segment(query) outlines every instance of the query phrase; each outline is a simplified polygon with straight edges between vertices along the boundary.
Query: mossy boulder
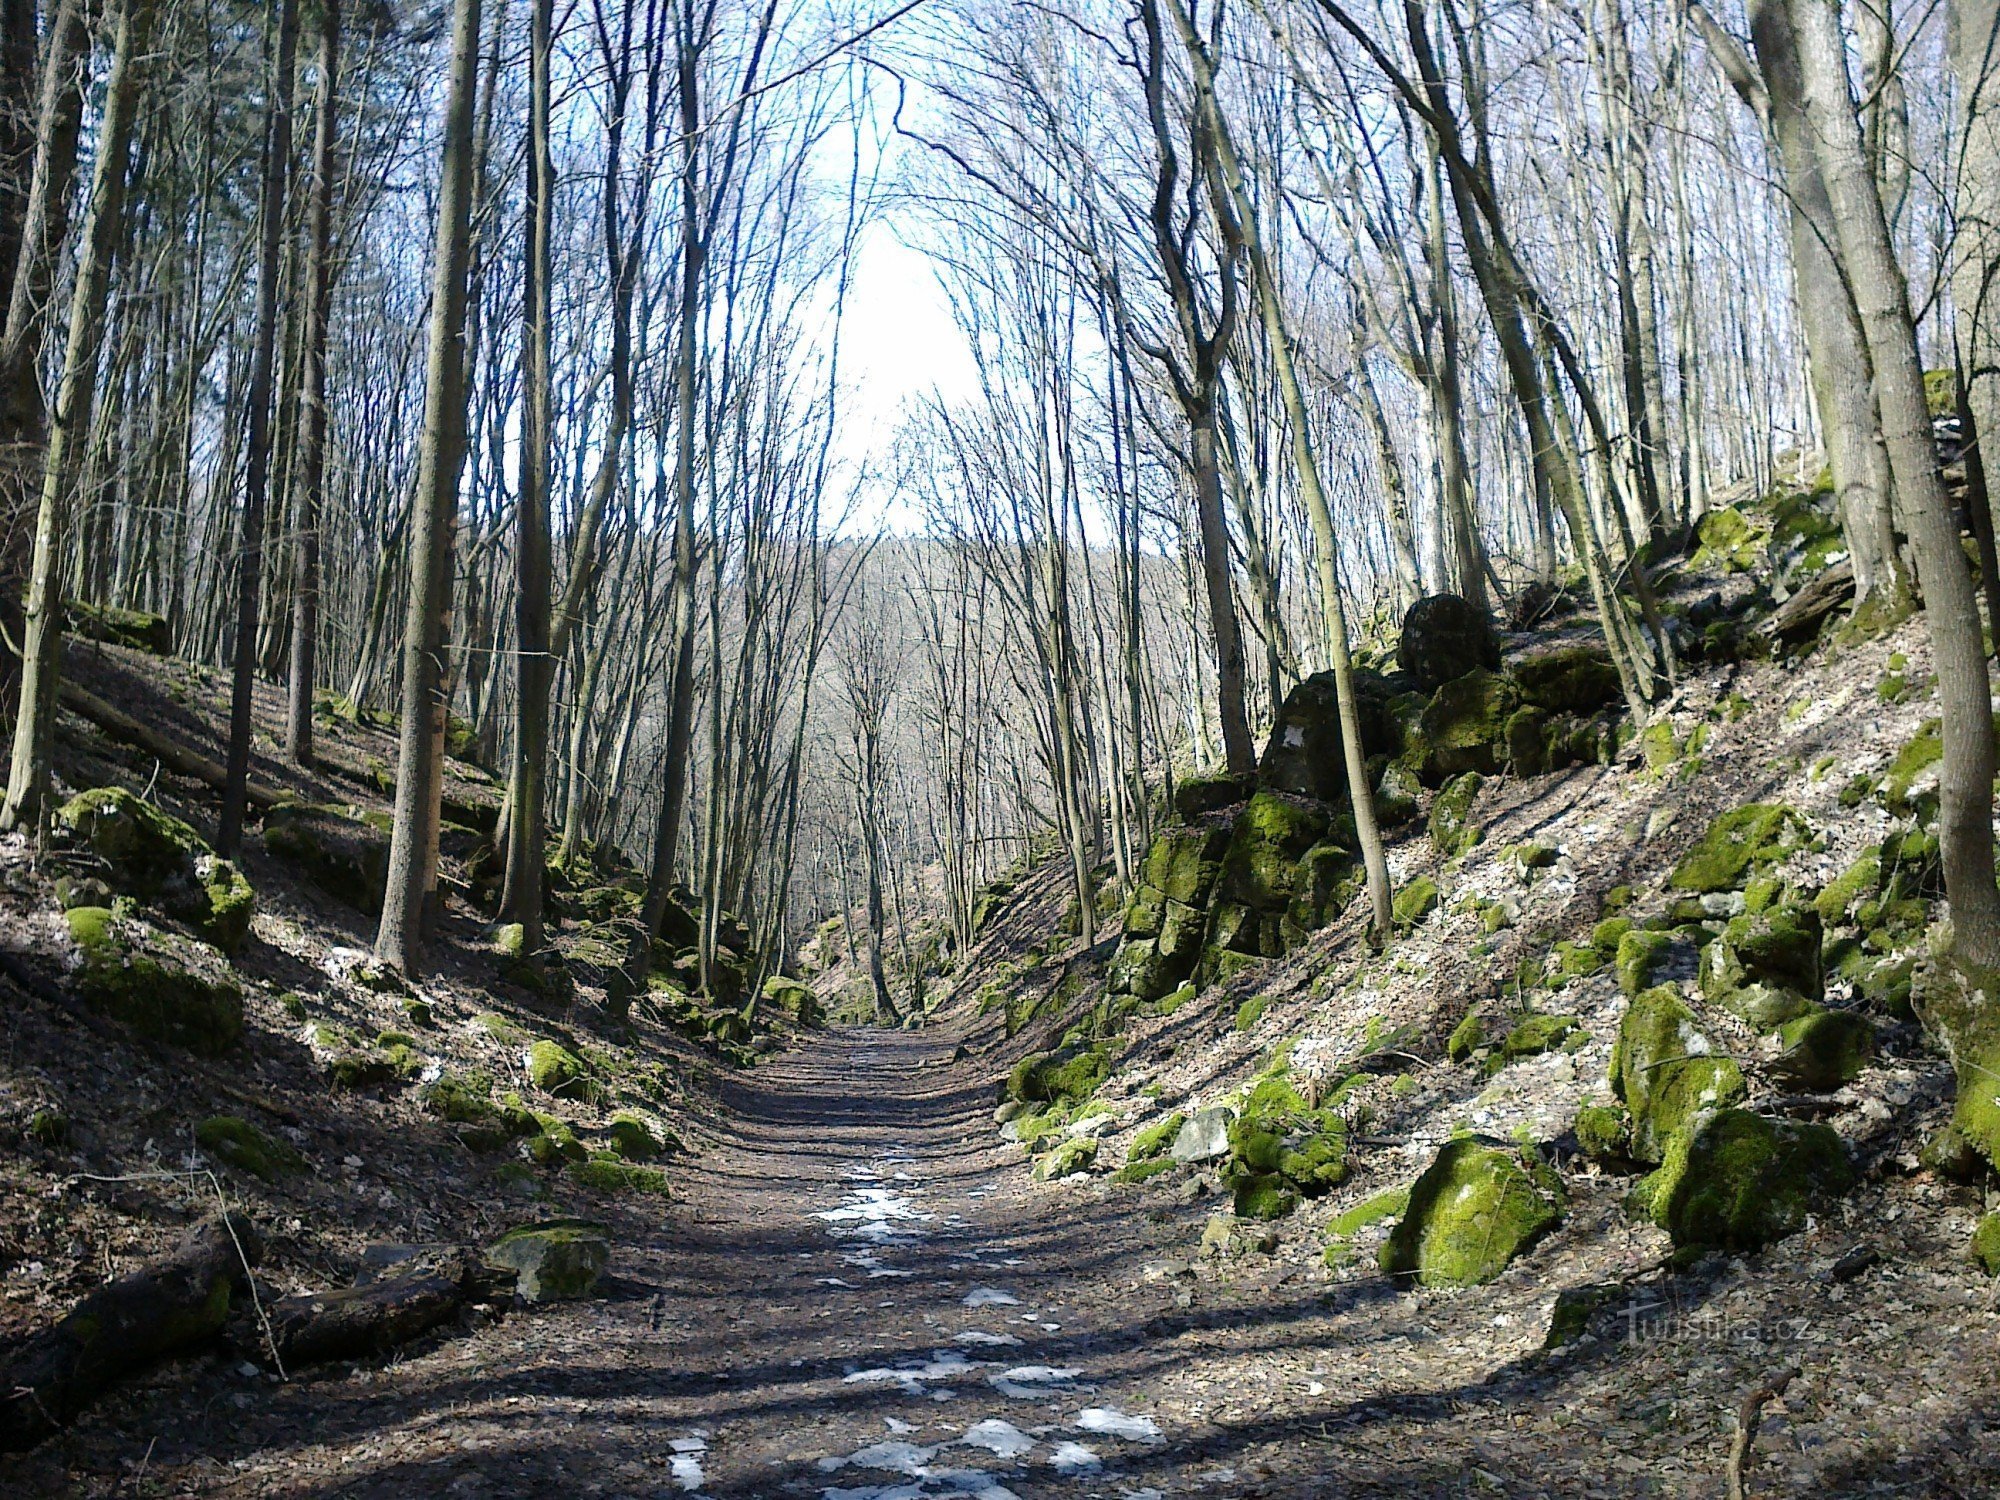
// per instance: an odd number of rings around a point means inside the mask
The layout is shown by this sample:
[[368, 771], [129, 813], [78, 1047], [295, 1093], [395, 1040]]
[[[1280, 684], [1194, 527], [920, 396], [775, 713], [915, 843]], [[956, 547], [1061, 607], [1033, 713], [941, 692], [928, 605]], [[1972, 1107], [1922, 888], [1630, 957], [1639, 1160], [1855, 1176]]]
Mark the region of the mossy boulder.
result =
[[1714, 997], [1755, 982], [1792, 991], [1816, 1001], [1825, 993], [1822, 960], [1823, 927], [1819, 912], [1810, 905], [1779, 904], [1758, 912], [1747, 911], [1730, 919], [1721, 936], [1703, 951], [1700, 977], [1704, 994]]
[[1782, 1049], [1774, 1069], [1787, 1084], [1813, 1092], [1829, 1092], [1858, 1077], [1875, 1053], [1875, 1030], [1865, 1017], [1850, 1011], [1819, 1010], [1784, 1023], [1778, 1031]]
[[1534, 1014], [1522, 1018], [1509, 1030], [1496, 1047], [1489, 1062], [1489, 1068], [1494, 1072], [1516, 1061], [1560, 1049], [1585, 1036], [1577, 1017]]
[[1472, 809], [1487, 779], [1478, 772], [1466, 772], [1450, 780], [1439, 792], [1433, 803], [1427, 824], [1430, 841], [1439, 858], [1447, 860], [1462, 855], [1479, 842], [1483, 832], [1472, 820]]
[[1687, 939], [1674, 932], [1645, 929], [1628, 929], [1619, 938], [1616, 952], [1615, 969], [1622, 990], [1628, 995], [1635, 996], [1660, 984], [1695, 977], [1699, 960], [1698, 952]]
[[[1237, 1193], [1238, 1203], [1253, 1202], [1260, 1211], [1244, 1216], [1269, 1218], [1291, 1210], [1300, 1196], [1317, 1197], [1339, 1185], [1348, 1175], [1346, 1123], [1335, 1111], [1310, 1106], [1280, 1071], [1260, 1077], [1247, 1092], [1241, 1111], [1225, 1126], [1229, 1157], [1223, 1175]], [[1270, 1212], [1288, 1197], [1282, 1211]]]
[[666, 1171], [656, 1167], [632, 1164], [613, 1154], [601, 1153], [572, 1164], [569, 1170], [572, 1179], [589, 1191], [608, 1197], [643, 1195], [662, 1197], [671, 1196]]
[[1477, 668], [1438, 687], [1419, 722], [1422, 754], [1421, 776], [1430, 785], [1441, 785], [1445, 779], [1471, 770], [1490, 776], [1504, 770], [1510, 757], [1506, 726], [1520, 703], [1511, 680], [1495, 672]]
[[77, 954], [68, 983], [85, 1002], [142, 1035], [174, 1044], [201, 1055], [220, 1055], [239, 1039], [243, 1030], [243, 994], [228, 965], [207, 946], [101, 907], [76, 907], [63, 914]]
[[1712, 1002], [1733, 1014], [1757, 1031], [1767, 1033], [1777, 1031], [1785, 1025], [1818, 1011], [1816, 1003], [1793, 990], [1759, 983], [1748, 983], [1710, 995]]
[[1484, 1024], [1480, 1015], [1476, 1010], [1469, 1010], [1456, 1026], [1446, 1042], [1446, 1053], [1449, 1061], [1456, 1063], [1470, 1060], [1485, 1044]]
[[1434, 879], [1426, 875], [1419, 875], [1408, 882], [1395, 893], [1392, 902], [1392, 921], [1398, 929], [1412, 928], [1427, 918], [1438, 906], [1440, 899], [1439, 889]]
[[530, 1303], [578, 1299], [590, 1296], [610, 1257], [610, 1230], [602, 1223], [574, 1218], [543, 1221], [509, 1230], [490, 1246], [484, 1254], [489, 1264], [516, 1272], [516, 1293]]
[[1007, 1096], [1029, 1104], [1077, 1104], [1088, 1098], [1110, 1072], [1110, 1057], [1101, 1047], [1086, 1050], [1045, 1055], [1038, 1054], [1022, 1059], [1009, 1074]]
[[80, 638], [116, 645], [160, 657], [173, 656], [173, 637], [170, 622], [163, 615], [141, 610], [99, 605], [72, 599], [64, 602], [65, 629]]
[[360, 1039], [341, 1027], [321, 1022], [308, 1029], [308, 1041], [333, 1086], [353, 1090], [368, 1090], [407, 1083], [423, 1072], [424, 1062], [410, 1037], [403, 1033], [384, 1032], [371, 1042]]
[[1432, 692], [1478, 668], [1496, 672], [1501, 665], [1498, 644], [1488, 620], [1464, 598], [1451, 594], [1438, 594], [1415, 601], [1405, 613], [1398, 645], [1397, 662], [1423, 692]]
[[1631, 1142], [1631, 1115], [1622, 1108], [1600, 1105], [1585, 1105], [1579, 1109], [1573, 1127], [1579, 1149], [1587, 1156], [1600, 1161], [1614, 1161], [1629, 1158]]
[[1283, 1178], [1273, 1174], [1241, 1176], [1235, 1180], [1232, 1191], [1232, 1207], [1237, 1218], [1257, 1221], [1270, 1221], [1288, 1216], [1298, 1207], [1299, 1195]]
[[1857, 902], [1879, 892], [1884, 877], [1880, 851], [1871, 850], [1861, 856], [1818, 894], [1814, 901], [1814, 908], [1824, 927], [1840, 926], [1848, 920]]
[[1241, 903], [1259, 911], [1281, 909], [1297, 891], [1300, 858], [1326, 835], [1329, 826], [1326, 814], [1316, 807], [1265, 791], [1251, 798], [1236, 818], [1219, 870], [1216, 890], [1221, 900]]
[[1632, 1154], [1638, 1161], [1659, 1162], [1673, 1139], [1701, 1114], [1735, 1105], [1748, 1094], [1739, 1065], [1719, 1052], [1672, 986], [1659, 986], [1634, 997], [1621, 1024], [1610, 1065], [1612, 1091], [1633, 1115]]
[[1094, 1165], [1099, 1148], [1099, 1142], [1093, 1137], [1081, 1136], [1064, 1141], [1040, 1157], [1032, 1173], [1037, 1180], [1051, 1181], [1088, 1171]]
[[231, 862], [220, 859], [192, 827], [122, 788], [106, 787], [80, 793], [59, 809], [55, 820], [71, 840], [86, 847], [103, 863], [106, 882], [112, 890], [158, 908], [224, 951], [234, 954], [248, 936], [256, 899], [248, 881]]
[[1160, 833], [1149, 848], [1142, 870], [1141, 888], [1149, 888], [1163, 898], [1190, 906], [1202, 905], [1212, 887], [1231, 836], [1227, 828], [1171, 828]]
[[1768, 535], [1765, 529], [1755, 524], [1735, 506], [1715, 506], [1706, 512], [1696, 526], [1697, 547], [1694, 558], [1696, 566], [1732, 573], [1750, 572], [1764, 558]]
[[268, 1182], [274, 1182], [303, 1170], [305, 1161], [289, 1144], [272, 1138], [250, 1123], [234, 1116], [215, 1116], [202, 1121], [195, 1129], [196, 1143], [211, 1158]]
[[1410, 1189], [1407, 1208], [1383, 1247], [1379, 1266], [1388, 1275], [1413, 1278], [1430, 1287], [1465, 1287], [1488, 1282], [1560, 1222], [1565, 1201], [1559, 1180], [1540, 1159], [1499, 1144], [1462, 1136], [1447, 1143]]
[[1698, 1119], [1671, 1141], [1660, 1168], [1640, 1189], [1655, 1222], [1668, 1231], [1677, 1247], [1699, 1246], [1741, 1251], [1756, 1250], [1803, 1228], [1809, 1214], [1826, 1212], [1856, 1179], [1843, 1143], [1830, 1127], [1769, 1118], [1738, 1108], [1726, 1108]]
[[1174, 788], [1173, 805], [1176, 814], [1183, 822], [1192, 822], [1210, 813], [1219, 811], [1247, 800], [1254, 788], [1254, 779], [1246, 775], [1222, 774], [1188, 777], [1178, 782]]
[[588, 1092], [589, 1076], [585, 1065], [575, 1054], [553, 1040], [543, 1039], [534, 1042], [525, 1051], [522, 1061], [523, 1067], [534, 1087], [552, 1095], [580, 1097]]
[[1186, 1115], [1180, 1111], [1175, 1111], [1164, 1118], [1136, 1132], [1127, 1149], [1126, 1162], [1128, 1166], [1166, 1158], [1186, 1121]]
[[1557, 648], [1522, 658], [1512, 664], [1511, 673], [1524, 704], [1551, 714], [1589, 714], [1617, 702], [1622, 692], [1618, 675], [1607, 651], [1601, 646], [1584, 644]]
[[782, 975], [773, 975], [766, 979], [761, 991], [763, 1000], [804, 1027], [817, 1027], [823, 1023], [824, 1010], [815, 991], [801, 981]]
[[1798, 812], [1782, 804], [1754, 803], [1738, 807], [1719, 816], [1677, 864], [1669, 881], [1674, 889], [1696, 895], [1741, 890], [1752, 873], [1783, 860], [1812, 843], [1812, 828]]
[[664, 1141], [649, 1121], [635, 1114], [625, 1112], [613, 1116], [605, 1128], [613, 1152], [621, 1158], [630, 1161], [650, 1161], [661, 1155], [665, 1149]]
[[[1322, 671], [1297, 683], [1280, 705], [1258, 769], [1258, 782], [1264, 789], [1341, 806], [1350, 801], [1336, 685], [1332, 671]], [[1351, 676], [1364, 762], [1401, 754], [1420, 699], [1410, 702], [1409, 681], [1356, 667]]]
[[1976, 1226], [1969, 1245], [1969, 1256], [1990, 1276], [2000, 1276], [2000, 1213], [1991, 1213], [1984, 1216]]
[[386, 886], [390, 833], [339, 806], [287, 802], [271, 809], [265, 816], [262, 835], [266, 853], [295, 867], [310, 884], [337, 900], [368, 915], [380, 914]]

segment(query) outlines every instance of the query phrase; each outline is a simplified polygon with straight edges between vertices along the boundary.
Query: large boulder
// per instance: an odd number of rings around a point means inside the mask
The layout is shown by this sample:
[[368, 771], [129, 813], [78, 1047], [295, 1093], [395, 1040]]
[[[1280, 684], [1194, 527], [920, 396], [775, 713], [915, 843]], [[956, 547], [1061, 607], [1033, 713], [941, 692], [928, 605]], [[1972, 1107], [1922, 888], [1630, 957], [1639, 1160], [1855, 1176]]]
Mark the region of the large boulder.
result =
[[157, 656], [170, 656], [174, 653], [171, 625], [164, 616], [146, 611], [98, 605], [70, 599], [65, 604], [65, 629], [84, 639], [113, 644]]
[[1405, 614], [1398, 650], [1398, 663], [1422, 691], [1429, 693], [1479, 667], [1496, 672], [1501, 665], [1498, 645], [1488, 620], [1460, 595], [1441, 594], [1417, 600]]
[[1812, 827], [1794, 810], [1781, 804], [1752, 803], [1727, 811], [1714, 820], [1697, 843], [1677, 863], [1670, 882], [1675, 890], [1701, 895], [1741, 889], [1753, 873], [1781, 861], [1812, 843]]
[[1740, 1068], [1711, 1041], [1672, 985], [1662, 985], [1635, 995], [1622, 1022], [1610, 1064], [1610, 1085], [1633, 1117], [1631, 1153], [1635, 1161], [1660, 1162], [1673, 1140], [1701, 1114], [1737, 1104], [1748, 1092]]
[[1747, 984], [1760, 984], [1791, 991], [1817, 1002], [1825, 993], [1822, 960], [1823, 924], [1817, 911], [1812, 906], [1781, 904], [1756, 913], [1744, 912], [1730, 919], [1721, 936], [1702, 951], [1701, 978], [1703, 993], [1714, 999]]
[[243, 1030], [243, 994], [228, 966], [212, 949], [134, 918], [121, 917], [102, 907], [76, 907], [64, 914], [74, 948], [69, 983], [88, 1004], [144, 1035], [204, 1055], [220, 1055], [237, 1041]]
[[192, 827], [124, 789], [105, 786], [79, 794], [59, 809], [55, 820], [73, 842], [88, 847], [102, 864], [106, 884], [184, 923], [214, 945], [233, 955], [247, 938], [255, 903], [254, 890], [233, 863], [219, 858]]
[[267, 853], [296, 867], [311, 884], [347, 905], [370, 915], [379, 915], [385, 895], [390, 838], [388, 829], [340, 806], [285, 802], [273, 808], [265, 815], [262, 836]]
[[1380, 1268], [1390, 1275], [1411, 1277], [1428, 1286], [1465, 1287], [1491, 1281], [1513, 1260], [1559, 1223], [1565, 1202], [1559, 1179], [1544, 1163], [1511, 1147], [1466, 1136], [1447, 1142], [1411, 1189], [1407, 1207], [1381, 1251]]
[[1197, 1111], [1184, 1120], [1175, 1135], [1169, 1151], [1170, 1158], [1177, 1164], [1194, 1164], [1221, 1159], [1230, 1153], [1230, 1126], [1234, 1118], [1234, 1111], [1225, 1106], [1215, 1106]]
[[1310, 893], [1310, 875], [1302, 875], [1302, 860], [1329, 832], [1330, 820], [1319, 807], [1261, 791], [1238, 813], [1217, 875], [1206, 934], [1208, 947], [1248, 955], [1281, 956], [1292, 943], [1285, 926], [1294, 898]]
[[1168, 993], [1192, 973], [1201, 950], [1206, 924], [1204, 910], [1232, 835], [1222, 825], [1167, 828], [1154, 840], [1142, 867], [1140, 881], [1123, 921], [1124, 941], [1112, 961], [1107, 979], [1111, 992], [1152, 1000]]
[[1714, 1247], [1740, 1251], [1757, 1249], [1804, 1227], [1808, 1214], [1824, 1212], [1854, 1184], [1855, 1175], [1841, 1139], [1830, 1127], [1765, 1117], [1737, 1107], [1704, 1115], [1673, 1139], [1661, 1168], [1638, 1189], [1656, 1222], [1670, 1233], [1676, 1246]]
[[1509, 725], [1520, 703], [1517, 691], [1509, 678], [1481, 667], [1439, 686], [1421, 714], [1414, 753], [1422, 779], [1430, 786], [1440, 786], [1447, 778], [1467, 772], [1494, 775], [1506, 769], [1511, 757]]
[[1524, 704], [1549, 713], [1586, 715], [1616, 703], [1622, 693], [1618, 675], [1607, 651], [1600, 645], [1578, 645], [1557, 648], [1519, 659], [1510, 668]]
[[516, 1291], [525, 1301], [533, 1303], [589, 1297], [609, 1259], [610, 1235], [606, 1225], [584, 1219], [556, 1219], [519, 1227], [503, 1234], [485, 1253], [486, 1263], [516, 1273]]
[[[1258, 770], [1258, 781], [1266, 788], [1331, 804], [1347, 804], [1349, 793], [1334, 673], [1325, 670], [1301, 681], [1287, 695], [1279, 709]], [[1401, 755], [1425, 700], [1407, 677], [1357, 668], [1351, 673], [1364, 760]]]

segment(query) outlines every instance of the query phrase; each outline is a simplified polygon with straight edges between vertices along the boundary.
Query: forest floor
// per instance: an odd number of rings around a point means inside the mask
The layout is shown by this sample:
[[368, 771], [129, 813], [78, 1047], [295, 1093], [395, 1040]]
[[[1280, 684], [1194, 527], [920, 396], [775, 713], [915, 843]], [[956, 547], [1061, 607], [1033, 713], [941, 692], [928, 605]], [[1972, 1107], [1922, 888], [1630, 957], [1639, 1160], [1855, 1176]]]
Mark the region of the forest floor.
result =
[[[1018, 1149], [995, 1135], [983, 1037], [955, 1063], [960, 1026], [912, 1032], [838, 1030], [731, 1083], [715, 1148], [675, 1171], [676, 1198], [649, 1229], [627, 1224], [604, 1299], [531, 1308], [388, 1364], [329, 1367], [283, 1384], [221, 1357], [126, 1387], [73, 1429], [0, 1475], [8, 1493], [259, 1496], [817, 1496], [824, 1500], [1066, 1497], [1718, 1493], [1730, 1435], [1726, 1414], [1765, 1368], [1790, 1359], [1813, 1369], [1767, 1420], [1758, 1493], [1977, 1495], [1996, 1473], [2000, 1315], [1961, 1278], [1927, 1275], [1917, 1263], [1943, 1251], [1900, 1205], [1874, 1206], [1891, 1265], [1862, 1287], [1836, 1286], [1822, 1267], [1850, 1242], [1837, 1230], [1797, 1237], [1760, 1260], [1634, 1291], [1627, 1333], [1556, 1359], [1536, 1354], [1550, 1297], [1581, 1258], [1634, 1269], [1644, 1253], [1604, 1198], [1573, 1213], [1561, 1247], [1516, 1266], [1494, 1287], [1463, 1294], [1408, 1293], [1375, 1276], [1336, 1284], [1272, 1257], [1196, 1258], [1205, 1206], [1099, 1182], [1032, 1185]], [[1885, 1420], [1851, 1432], [1838, 1414], [1859, 1393]]]

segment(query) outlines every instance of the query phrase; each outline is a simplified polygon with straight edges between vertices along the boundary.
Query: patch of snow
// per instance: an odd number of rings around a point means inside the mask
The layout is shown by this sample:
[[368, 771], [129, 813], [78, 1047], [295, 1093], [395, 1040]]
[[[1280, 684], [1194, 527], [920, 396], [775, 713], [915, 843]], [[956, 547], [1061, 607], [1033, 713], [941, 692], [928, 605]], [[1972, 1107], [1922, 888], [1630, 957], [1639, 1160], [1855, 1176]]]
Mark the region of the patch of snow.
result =
[[961, 1299], [964, 1306], [970, 1308], [990, 1306], [1019, 1306], [1019, 1299], [1011, 1293], [996, 1288], [981, 1286], [971, 1290]]
[[1035, 1447], [1035, 1440], [1010, 1423], [1000, 1419], [986, 1419], [972, 1425], [958, 1441], [963, 1444], [985, 1449], [1003, 1460], [1018, 1457]]
[[1056, 1445], [1050, 1460], [1059, 1474], [1073, 1476], [1093, 1472], [1101, 1467], [1101, 1460], [1093, 1450], [1077, 1442], [1065, 1440]]
[[955, 1341], [964, 1344], [992, 1347], [1018, 1347], [1022, 1341], [1017, 1336], [1006, 1333], [993, 1333], [977, 1329], [963, 1331], [955, 1336]]
[[1114, 1408], [1088, 1408], [1079, 1413], [1075, 1424], [1082, 1430], [1103, 1435], [1148, 1442], [1157, 1442], [1163, 1440], [1159, 1425], [1151, 1418], [1124, 1414]]

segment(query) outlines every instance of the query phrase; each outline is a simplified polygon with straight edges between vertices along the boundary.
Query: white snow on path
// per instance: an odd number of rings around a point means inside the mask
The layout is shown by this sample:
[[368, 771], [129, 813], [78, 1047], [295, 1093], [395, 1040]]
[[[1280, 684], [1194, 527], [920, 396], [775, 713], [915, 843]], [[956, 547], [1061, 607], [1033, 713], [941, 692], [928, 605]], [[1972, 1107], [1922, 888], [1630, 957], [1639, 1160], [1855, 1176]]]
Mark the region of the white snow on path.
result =
[[1009, 1422], [999, 1419], [986, 1419], [971, 1425], [959, 1441], [964, 1444], [985, 1449], [1001, 1459], [1012, 1459], [1027, 1453], [1036, 1446], [1036, 1441]]
[[976, 1308], [990, 1306], [1019, 1306], [1019, 1298], [1006, 1291], [992, 1287], [980, 1286], [972, 1289], [962, 1298], [962, 1305], [968, 1308]]
[[671, 1439], [669, 1445], [672, 1452], [670, 1463], [670, 1475], [683, 1491], [691, 1492], [700, 1490], [705, 1478], [700, 1456], [707, 1451], [706, 1433], [699, 1430], [689, 1436]]
[[1124, 1414], [1114, 1408], [1087, 1408], [1079, 1413], [1075, 1425], [1087, 1432], [1151, 1443], [1164, 1440], [1158, 1424], [1152, 1418]]

